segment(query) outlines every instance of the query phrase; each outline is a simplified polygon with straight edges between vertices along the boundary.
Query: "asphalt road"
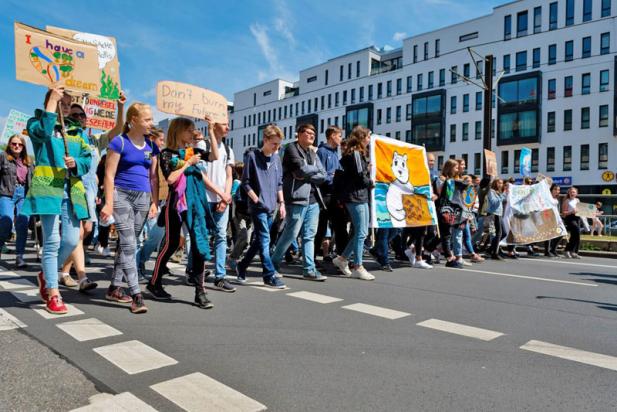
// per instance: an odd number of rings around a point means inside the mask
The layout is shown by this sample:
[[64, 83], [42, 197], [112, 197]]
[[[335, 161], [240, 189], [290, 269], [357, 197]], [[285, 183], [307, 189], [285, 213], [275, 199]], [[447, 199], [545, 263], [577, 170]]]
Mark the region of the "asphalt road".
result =
[[[271, 291], [261, 287], [241, 286], [236, 293], [208, 292], [215, 308], [206, 311], [192, 306], [193, 289], [184, 285], [181, 266], [171, 270], [178, 275], [165, 280], [173, 302], [146, 301], [150, 312], [144, 315], [132, 315], [126, 306], [104, 301], [112, 261], [95, 258], [91, 276], [100, 286], [90, 297], [66, 289], [62, 295], [82, 313], [46, 319], [33, 309], [38, 302], [21, 302], [32, 287], [14, 282], [22, 278], [36, 284], [35, 269], [12, 273], [0, 272], [0, 307], [27, 327], [0, 331], [4, 359], [25, 368], [13, 370], [13, 379], [3, 375], [1, 410], [39, 410], [43, 396], [60, 411], [88, 405], [88, 398], [98, 392], [124, 395], [114, 398], [99, 395], [99, 402], [134, 402], [164, 411], [192, 410], [349, 411], [524, 411], [617, 411], [617, 266], [612, 259], [552, 260], [536, 258], [481, 263], [461, 270], [438, 266], [432, 270], [411, 269], [403, 263], [392, 273], [373, 271], [377, 278], [374, 283], [331, 276], [324, 284], [286, 277], [289, 290]], [[24, 351], [31, 343], [68, 371], [59, 375], [59, 382], [47, 379], [58, 390], [43, 394], [27, 378], [37, 357]], [[77, 398], [65, 397], [64, 378], [70, 385], [80, 385]], [[19, 408], [7, 407], [5, 399], [20, 399]], [[282, 272], [299, 273], [299, 267], [283, 267]], [[261, 280], [255, 266], [252, 281]], [[372, 262], [366, 263], [369, 270], [377, 267]], [[145, 353], [155, 357], [140, 360]]]

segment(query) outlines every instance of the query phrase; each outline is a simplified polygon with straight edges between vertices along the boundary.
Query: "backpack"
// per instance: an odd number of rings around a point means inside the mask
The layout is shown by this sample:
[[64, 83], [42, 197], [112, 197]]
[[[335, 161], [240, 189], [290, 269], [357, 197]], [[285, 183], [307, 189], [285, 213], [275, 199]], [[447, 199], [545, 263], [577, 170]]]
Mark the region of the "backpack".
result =
[[[234, 195], [233, 199], [234, 209], [236, 214], [249, 215], [249, 198], [242, 184], [241, 184]], [[244, 167], [249, 167], [248, 159], [250, 154], [256, 150], [260, 150], [253, 147], [246, 150], [243, 156]]]

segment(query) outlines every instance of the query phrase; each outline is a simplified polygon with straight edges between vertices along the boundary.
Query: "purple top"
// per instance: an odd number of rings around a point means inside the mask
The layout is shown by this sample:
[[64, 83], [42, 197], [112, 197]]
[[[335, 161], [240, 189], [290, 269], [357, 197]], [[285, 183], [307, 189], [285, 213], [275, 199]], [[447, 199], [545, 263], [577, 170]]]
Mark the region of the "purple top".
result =
[[28, 169], [26, 165], [25, 166], [20, 158], [16, 158], [15, 161], [16, 165], [17, 183], [21, 185], [25, 185], [27, 180]]
[[115, 186], [128, 190], [144, 192], [151, 192], [149, 172], [153, 157], [159, 155], [159, 148], [146, 137], [143, 149], [136, 148], [125, 133], [112, 139], [109, 145], [109, 149], [120, 154], [120, 158], [114, 182]]

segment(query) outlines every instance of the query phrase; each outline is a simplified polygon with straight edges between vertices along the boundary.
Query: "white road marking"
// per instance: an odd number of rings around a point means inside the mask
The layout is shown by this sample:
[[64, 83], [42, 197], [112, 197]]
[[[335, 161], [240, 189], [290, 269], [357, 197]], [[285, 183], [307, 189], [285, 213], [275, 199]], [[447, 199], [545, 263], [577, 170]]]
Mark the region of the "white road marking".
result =
[[168, 262], [167, 265], [169, 269], [183, 269], [187, 267], [184, 265], [172, 262]]
[[58, 324], [56, 326], [80, 342], [103, 338], [123, 334], [120, 331], [106, 324], [95, 318], [89, 318], [91, 319], [86, 319]]
[[300, 291], [298, 292], [288, 293], [287, 295], [293, 297], [310, 301], [318, 303], [325, 304], [342, 301], [343, 299], [315, 293], [304, 291]]
[[41, 302], [41, 300], [38, 289], [29, 289], [25, 290], [19, 290], [10, 292], [14, 297], [23, 303]]
[[288, 289], [279, 289], [267, 287], [265, 285], [261, 284], [261, 286], [258, 285], [252, 286], [249, 287], [268, 292], [278, 292], [283, 291]]
[[376, 306], [361, 303], [357, 303], [341, 307], [344, 309], [355, 311], [372, 315], [388, 319], [393, 320], [412, 315], [409, 313], [403, 312]]
[[156, 410], [129, 392], [125, 392], [114, 396], [99, 396], [97, 400], [96, 396], [91, 398], [91, 404], [71, 411], [72, 412], [106, 412], [110, 411], [143, 412], [156, 412]]
[[266, 406], [219, 382], [201, 373], [194, 373], [185, 376], [166, 381], [150, 386], [150, 388], [157, 392], [184, 410], [191, 412], [223, 412], [227, 411], [244, 412], [251, 412], [266, 411]]
[[36, 307], [32, 309], [46, 319], [57, 319], [63, 317], [77, 316], [85, 313], [74, 306], [70, 304], [65, 303], [66, 307], [67, 307], [68, 311], [67, 313], [62, 315], [54, 314], [49, 313], [45, 308], [45, 304], [36, 305]]
[[503, 333], [498, 332], [457, 323], [449, 322], [436, 319], [430, 319], [416, 324], [419, 326], [468, 337], [479, 339], [485, 341], [490, 341], [504, 335]]
[[453, 269], [452, 270], [486, 274], [500, 276], [517, 278], [533, 280], [543, 281], [547, 282], [568, 284], [580, 286], [597, 287], [597, 284], [569, 281], [554, 279], [544, 278], [532, 276], [524, 275], [519, 275], [506, 273], [487, 271], [478, 270], [472, 269]]
[[599, 264], [587, 263], [579, 262], [565, 261], [562, 259], [557, 260], [537, 259], [532, 259], [535, 261], [546, 262], [563, 264], [570, 265], [584, 266], [599, 267], [615, 269], [617, 269], [617, 265], [607, 265]]
[[133, 340], [95, 348], [94, 351], [119, 368], [131, 375], [179, 363], [174, 359], [137, 340]]
[[36, 287], [36, 285], [26, 279], [22, 278], [14, 278], [16, 279], [11, 279], [0, 281], [0, 287], [6, 290], [11, 290], [25, 288], [27, 287], [30, 288]]
[[16, 273], [11, 271], [1, 271], [0, 274], [0, 278], [13, 278], [18, 277], [21, 276]]
[[22, 322], [14, 316], [9, 313], [4, 309], [0, 309], [0, 331], [3, 331], [27, 327], [27, 325]]
[[540, 341], [532, 340], [520, 347], [521, 349], [573, 361], [612, 370], [617, 371], [617, 357], [590, 352]]

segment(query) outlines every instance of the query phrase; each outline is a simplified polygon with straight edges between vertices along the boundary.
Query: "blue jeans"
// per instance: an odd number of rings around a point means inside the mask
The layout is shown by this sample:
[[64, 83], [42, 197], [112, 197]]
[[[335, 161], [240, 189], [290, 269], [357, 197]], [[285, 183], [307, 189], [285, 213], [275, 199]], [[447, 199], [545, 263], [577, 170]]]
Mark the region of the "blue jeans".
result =
[[383, 266], [389, 265], [389, 244], [391, 240], [399, 234], [402, 230], [395, 228], [381, 228], [377, 230], [376, 238], [376, 242], [375, 249], [378, 263]]
[[222, 212], [217, 212], [216, 209], [218, 203], [214, 202], [209, 202], [210, 211], [211, 211], [214, 223], [214, 237], [215, 259], [215, 281], [224, 278], [226, 274], [226, 270], [225, 265], [226, 265], [227, 243], [227, 231], [229, 212], [229, 206]]
[[257, 252], [259, 252], [262, 265], [262, 277], [268, 278], [274, 275], [275, 271], [270, 255], [270, 229], [272, 225], [272, 218], [271, 214], [264, 212], [253, 212], [251, 216], [252, 218], [254, 230], [250, 245], [244, 257], [238, 264], [238, 273], [242, 276], [244, 276], [247, 268], [253, 259]]
[[453, 253], [455, 257], [462, 257], [463, 241], [463, 234], [465, 229], [460, 227], [460, 225], [456, 225], [452, 230], [452, 236], [451, 240]]
[[144, 231], [147, 230], [148, 238], [141, 246], [137, 251], [137, 256], [138, 268], [144, 269], [146, 263], [150, 258], [153, 251], [159, 247], [165, 234], [165, 227], [157, 226], [158, 214], [157, 217], [148, 220], [145, 225]]
[[272, 261], [275, 267], [278, 267], [285, 254], [292, 243], [302, 231], [303, 273], [315, 273], [316, 269], [314, 259], [314, 242], [317, 231], [320, 210], [318, 202], [307, 205], [290, 205], [287, 209], [286, 222], [283, 231], [279, 237], [276, 247], [272, 256]]
[[352, 203], [350, 202], [345, 205], [350, 216], [353, 227], [353, 236], [349, 241], [341, 256], [345, 257], [348, 261], [353, 256], [353, 263], [357, 266], [362, 265], [362, 261], [364, 248], [364, 242], [368, 234], [369, 218], [369, 208], [368, 203]]
[[465, 227], [463, 236], [463, 240], [465, 247], [471, 255], [475, 254], [474, 248], [473, 247], [471, 229], [469, 222]]
[[40, 217], [42, 226], [43, 238], [42, 259], [42, 269], [48, 289], [58, 289], [58, 269], [66, 260], [75, 248], [79, 241], [80, 221], [76, 218], [65, 192], [65, 197], [62, 201], [61, 206], [61, 215], [41, 215]]
[[29, 217], [20, 213], [25, 199], [25, 188], [22, 186], [16, 186], [12, 197], [4, 196], [0, 196], [0, 251], [7, 240], [11, 237], [14, 219], [15, 220], [16, 242], [16, 254], [21, 257], [24, 253], [27, 238], [28, 224]]

